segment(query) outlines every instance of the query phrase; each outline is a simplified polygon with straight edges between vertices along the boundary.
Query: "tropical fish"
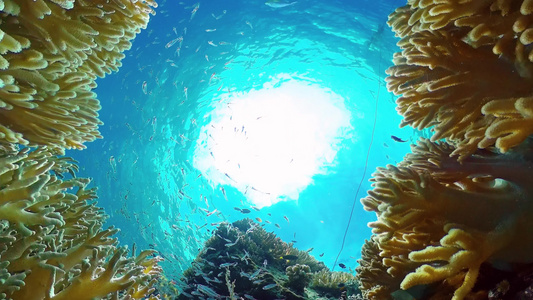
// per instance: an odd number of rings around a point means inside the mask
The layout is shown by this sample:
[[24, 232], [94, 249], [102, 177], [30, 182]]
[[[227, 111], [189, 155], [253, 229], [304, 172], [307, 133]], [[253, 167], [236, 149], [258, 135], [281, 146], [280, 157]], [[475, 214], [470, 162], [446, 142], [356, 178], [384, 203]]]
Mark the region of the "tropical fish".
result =
[[344, 269], [346, 268], [346, 265], [342, 264], [344, 263], [339, 263], [339, 266]]
[[117, 172], [116, 165], [116, 161], [114, 156], [110, 156], [110, 160], [109, 158], [110, 165], [114, 174], [115, 173]]
[[407, 140], [403, 140], [400, 138], [396, 136], [392, 135], [391, 136], [391, 137], [394, 141], [399, 142], [403, 142], [401, 143], [406, 142], [407, 142]]
[[214, 290], [209, 287], [205, 286], [206, 285], [197, 284], [197, 290], [207, 295], [208, 296], [214, 297], [216, 298], [220, 298], [220, 294], [219, 296]]
[[221, 268], [232, 267], [236, 266], [238, 264], [236, 263], [224, 263], [220, 265]]
[[296, 4], [297, 2], [298, 1], [291, 2], [284, 0], [269, 0], [264, 4], [266, 5], [273, 8], [281, 8]]
[[241, 213], [246, 214], [252, 212], [248, 209], [241, 209], [241, 211], [240, 209]]
[[143, 93], [146, 95], [148, 93], [147, 90], [147, 82], [145, 81], [143, 81], [142, 88]]
[[263, 287], [263, 290], [268, 290], [273, 288], [277, 286], [277, 284], [273, 283], [274, 284], [269, 284]]
[[280, 259], [291, 260], [297, 260], [298, 258], [298, 256], [296, 255], [283, 255], [285, 256], [281, 256]]

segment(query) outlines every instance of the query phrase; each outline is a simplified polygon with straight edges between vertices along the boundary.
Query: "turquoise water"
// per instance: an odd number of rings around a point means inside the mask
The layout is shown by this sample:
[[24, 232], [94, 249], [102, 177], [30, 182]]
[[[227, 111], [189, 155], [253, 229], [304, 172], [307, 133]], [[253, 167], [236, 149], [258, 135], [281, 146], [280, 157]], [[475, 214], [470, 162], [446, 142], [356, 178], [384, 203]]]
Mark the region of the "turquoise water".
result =
[[384, 72], [391, 63], [396, 41], [385, 23], [388, 15], [402, 3], [363, 1], [300, 1], [287, 7], [273, 8], [260, 1], [170, 1], [161, 1], [147, 29], [138, 35], [118, 72], [98, 81], [97, 94], [102, 104], [101, 117], [105, 124], [101, 128], [104, 139], [88, 144], [88, 150], [67, 153], [80, 161], [80, 175], [93, 178], [93, 185], [99, 188], [99, 203], [109, 215], [108, 224], [121, 228], [119, 239], [122, 244], [158, 250], [166, 259], [162, 264], [169, 278], [177, 278], [189, 265], [218, 222], [238, 220], [245, 217], [260, 219], [265, 228], [302, 250], [313, 248], [311, 254], [331, 268], [339, 253], [354, 201], [355, 207], [339, 262], [354, 270], [364, 240], [371, 235], [366, 224], [376, 217], [364, 211], [359, 201], [370, 187], [368, 180], [376, 167], [400, 161], [409, 148], [408, 144], [392, 141], [391, 134], [406, 140], [414, 138], [414, 130], [397, 128], [401, 119], [395, 111], [394, 98], [385, 88]]

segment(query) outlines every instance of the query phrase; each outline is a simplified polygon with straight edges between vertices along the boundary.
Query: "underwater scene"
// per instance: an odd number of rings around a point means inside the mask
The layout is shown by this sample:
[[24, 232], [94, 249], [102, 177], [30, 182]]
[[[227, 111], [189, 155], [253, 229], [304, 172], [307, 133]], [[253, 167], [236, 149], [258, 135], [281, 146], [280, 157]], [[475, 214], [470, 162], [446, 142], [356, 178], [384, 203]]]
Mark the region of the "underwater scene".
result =
[[533, 131], [533, 0], [410, 0], [406, 1], [276, 0], [0, 0], [0, 299], [439, 299], [533, 299], [533, 167], [531, 135]]

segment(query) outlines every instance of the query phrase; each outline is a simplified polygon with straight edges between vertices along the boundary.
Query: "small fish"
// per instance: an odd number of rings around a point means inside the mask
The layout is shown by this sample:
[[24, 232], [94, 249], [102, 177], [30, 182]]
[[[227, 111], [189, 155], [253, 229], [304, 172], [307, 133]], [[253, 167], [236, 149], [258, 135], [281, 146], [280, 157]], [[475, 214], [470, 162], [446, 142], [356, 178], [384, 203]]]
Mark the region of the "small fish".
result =
[[249, 21], [245, 21], [245, 22], [253, 31], [253, 26], [252, 25]]
[[238, 236], [236, 241], [232, 243], [226, 243], [225, 246], [228, 247], [234, 246], [239, 241], [240, 237], [241, 236]]
[[220, 187], [221, 190], [225, 199], [226, 199], [226, 202], [228, 200], [226, 196], [226, 193], [223, 187]]
[[260, 273], [262, 270], [263, 269], [258, 268], [260, 269], [258, 269], [249, 277], [252, 279], [256, 278]]
[[274, 283], [272, 284], [267, 285], [262, 288], [264, 290], [268, 290], [273, 288], [277, 286], [278, 285]]
[[194, 17], [200, 6], [200, 3], [197, 3], [194, 8], [191, 12], [190, 20], [192, 20]]
[[199, 291], [207, 295], [208, 296], [214, 297], [216, 298], [220, 298], [220, 294], [219, 296], [215, 291], [208, 287], [204, 285], [198, 284], [197, 283], [197, 287], [198, 291]]
[[262, 222], [262, 219], [258, 217], [255, 219], [259, 222]]
[[242, 212], [242, 210], [240, 208], [236, 207], [234, 207], [234, 209], [240, 212]]
[[297, 260], [298, 258], [298, 256], [296, 255], [283, 255], [285, 256], [281, 256], [280, 259], [289, 260]]
[[277, 228], [281, 228], [279, 224], [276, 223], [275, 225]]
[[142, 90], [145, 95], [147, 94], [147, 83], [145, 80], [142, 85]]
[[220, 265], [221, 268], [230, 267], [236, 266], [238, 264], [236, 263], [224, 263]]
[[110, 165], [114, 174], [115, 172], [116, 174], [117, 170], [116, 161], [114, 156], [110, 156], [110, 160], [109, 158]]
[[171, 47], [177, 42], [181, 39], [180, 38], [181, 37], [176, 38], [168, 42], [165, 46], [166, 50], [167, 49]]
[[241, 209], [240, 211], [242, 212], [240, 213], [247, 214], [251, 212], [249, 209]]
[[319, 257], [323, 257], [324, 255], [324, 253], [323, 253], [319, 255]]
[[403, 140], [400, 138], [396, 136], [392, 135], [391, 136], [391, 137], [394, 141], [404, 143], [402, 142], [407, 142], [407, 140]]
[[297, 3], [297, 2], [298, 1], [290, 2], [283, 0], [270, 0], [265, 3], [265, 5], [266, 5], [273, 8], [281, 8], [293, 5]]
[[290, 224], [289, 220], [287, 216], [283, 216], [286, 221]]
[[345, 267], [347, 266], [342, 263], [337, 264], [340, 265], [338, 266], [344, 269], [347, 268]]

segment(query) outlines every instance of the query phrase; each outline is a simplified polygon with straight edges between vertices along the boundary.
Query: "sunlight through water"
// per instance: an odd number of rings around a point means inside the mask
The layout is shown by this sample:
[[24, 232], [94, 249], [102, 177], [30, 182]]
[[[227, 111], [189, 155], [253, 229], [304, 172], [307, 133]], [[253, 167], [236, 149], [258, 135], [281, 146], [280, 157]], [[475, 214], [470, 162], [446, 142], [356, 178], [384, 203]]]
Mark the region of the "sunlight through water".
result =
[[350, 123], [351, 115], [344, 105], [344, 99], [330, 90], [310, 81], [292, 78], [286, 74], [278, 76], [265, 84], [262, 89], [230, 94], [214, 102], [212, 110], [208, 115], [210, 122], [200, 130], [200, 136], [195, 147], [193, 164], [216, 189], [232, 185], [257, 207], [269, 206], [280, 201], [291, 200], [298, 200], [299, 194], [309, 185], [313, 183], [313, 176], [318, 174], [325, 175], [330, 173], [335, 164], [335, 157], [343, 140], [351, 138], [354, 133]]

